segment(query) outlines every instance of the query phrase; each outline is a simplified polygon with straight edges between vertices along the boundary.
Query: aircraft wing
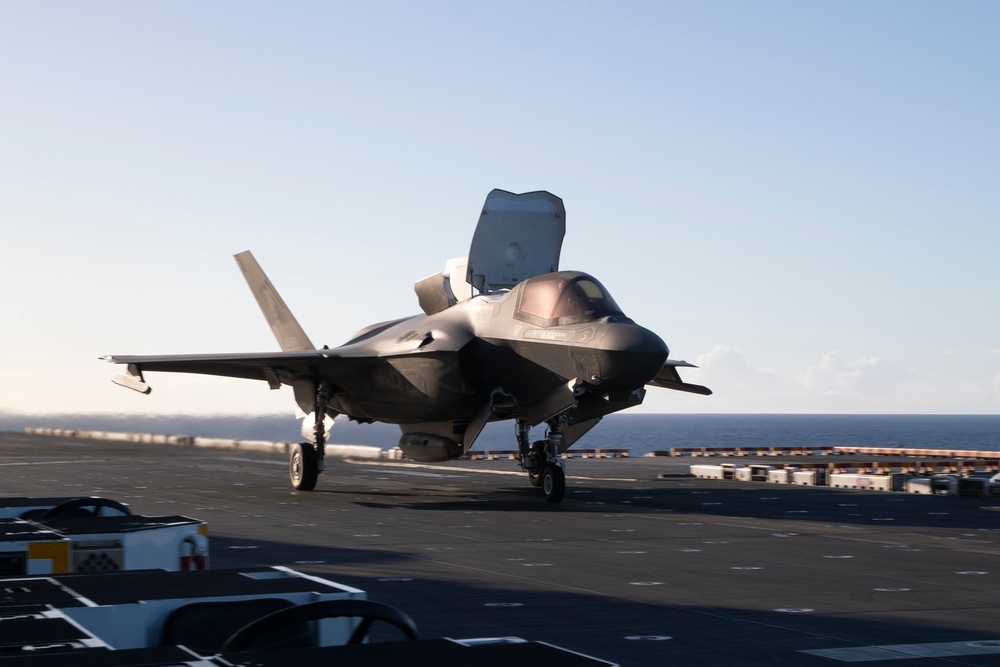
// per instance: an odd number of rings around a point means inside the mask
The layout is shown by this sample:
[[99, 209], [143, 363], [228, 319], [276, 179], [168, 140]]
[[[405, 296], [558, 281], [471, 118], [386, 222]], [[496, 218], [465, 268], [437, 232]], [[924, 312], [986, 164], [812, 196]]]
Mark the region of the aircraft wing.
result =
[[685, 361], [677, 360], [667, 360], [662, 368], [656, 376], [646, 384], [653, 386], [670, 389], [705, 395], [710, 395], [713, 393], [709, 388], [699, 385], [687, 383], [683, 382], [677, 370], [678, 367], [685, 367], [696, 368], [698, 367]]
[[151, 390], [142, 377], [142, 371], [158, 371], [203, 374], [267, 381], [272, 388], [278, 388], [283, 382], [287, 384], [295, 377], [314, 374], [317, 367], [329, 364], [340, 356], [329, 349], [319, 350], [261, 353], [140, 356], [107, 356], [102, 358], [111, 363], [128, 365], [128, 373], [114, 378], [115, 383], [147, 394]]

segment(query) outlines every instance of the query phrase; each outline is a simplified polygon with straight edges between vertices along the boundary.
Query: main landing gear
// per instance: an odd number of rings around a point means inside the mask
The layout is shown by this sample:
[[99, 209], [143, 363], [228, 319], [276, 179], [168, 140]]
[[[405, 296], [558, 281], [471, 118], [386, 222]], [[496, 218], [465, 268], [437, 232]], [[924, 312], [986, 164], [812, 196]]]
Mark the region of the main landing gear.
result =
[[565, 415], [560, 415], [547, 422], [549, 428], [546, 439], [529, 443], [530, 423], [520, 420], [516, 421], [516, 435], [519, 448], [519, 464], [528, 474], [530, 483], [534, 486], [541, 487], [545, 501], [552, 504], [561, 502], [565, 494], [566, 485], [564, 464], [559, 455], [563, 436], [562, 429], [566, 419]]
[[290, 478], [293, 488], [304, 491], [310, 491], [314, 489], [318, 481], [319, 467], [319, 459], [316, 448], [313, 443], [303, 442], [293, 446], [290, 454], [289, 467]]
[[315, 404], [313, 413], [314, 419], [313, 437], [314, 443], [305, 442], [294, 445], [290, 453], [289, 468], [290, 477], [293, 488], [304, 491], [310, 491], [314, 489], [317, 483], [319, 473], [323, 471], [324, 467], [326, 436], [325, 420], [327, 404], [330, 398], [330, 391], [325, 381], [317, 387]]

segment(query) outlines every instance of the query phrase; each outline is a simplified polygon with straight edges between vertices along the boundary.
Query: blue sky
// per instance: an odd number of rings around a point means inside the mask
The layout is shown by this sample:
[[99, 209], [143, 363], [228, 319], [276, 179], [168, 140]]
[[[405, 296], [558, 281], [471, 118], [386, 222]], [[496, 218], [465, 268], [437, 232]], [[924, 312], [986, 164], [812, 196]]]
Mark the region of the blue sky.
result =
[[411, 283], [467, 251], [482, 200], [493, 187], [519, 192], [546, 188], [564, 199], [568, 213], [562, 266], [596, 274], [631, 317], [662, 335], [675, 356], [701, 365], [685, 376], [717, 391], [708, 398], [652, 389], [640, 410], [655, 412], [1000, 413], [1000, 195], [1000, 5], [992, 2], [212, 2], [22, 2], [0, 1], [0, 313], [0, 410], [38, 412], [252, 412], [292, 410], [292, 396], [257, 383], [191, 376], [149, 375], [154, 394], [142, 397], [108, 382], [118, 370], [97, 360], [98, 355], [276, 350], [276, 345], [230, 255], [251, 248], [316, 344], [338, 345], [365, 324], [418, 312]]

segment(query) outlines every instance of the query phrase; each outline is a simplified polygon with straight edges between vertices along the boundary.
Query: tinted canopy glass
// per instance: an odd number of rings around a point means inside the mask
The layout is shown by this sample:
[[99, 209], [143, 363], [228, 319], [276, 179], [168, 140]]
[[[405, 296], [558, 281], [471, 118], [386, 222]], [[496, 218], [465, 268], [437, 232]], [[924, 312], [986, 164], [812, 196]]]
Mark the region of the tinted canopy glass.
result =
[[520, 319], [544, 326], [561, 325], [592, 321], [614, 315], [622, 315], [621, 310], [607, 291], [597, 280], [586, 274], [570, 271], [563, 271], [544, 275], [524, 281], [516, 315]]

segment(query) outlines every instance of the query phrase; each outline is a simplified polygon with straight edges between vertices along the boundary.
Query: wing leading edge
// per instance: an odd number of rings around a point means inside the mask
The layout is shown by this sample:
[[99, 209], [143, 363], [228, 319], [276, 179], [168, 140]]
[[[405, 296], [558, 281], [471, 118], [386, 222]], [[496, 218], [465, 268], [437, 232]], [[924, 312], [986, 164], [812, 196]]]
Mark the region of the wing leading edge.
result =
[[334, 363], [340, 356], [329, 350], [311, 350], [305, 351], [274, 353], [213, 354], [141, 356], [106, 356], [101, 358], [111, 363], [128, 365], [128, 374], [114, 378], [114, 383], [148, 394], [150, 390], [142, 375], [143, 371], [175, 372], [212, 375], [266, 381], [275, 390], [283, 384], [290, 384], [294, 378], [314, 374], [318, 367]]

